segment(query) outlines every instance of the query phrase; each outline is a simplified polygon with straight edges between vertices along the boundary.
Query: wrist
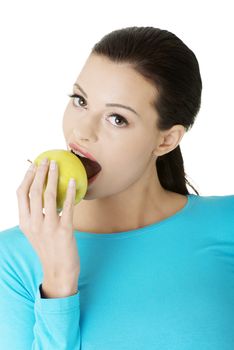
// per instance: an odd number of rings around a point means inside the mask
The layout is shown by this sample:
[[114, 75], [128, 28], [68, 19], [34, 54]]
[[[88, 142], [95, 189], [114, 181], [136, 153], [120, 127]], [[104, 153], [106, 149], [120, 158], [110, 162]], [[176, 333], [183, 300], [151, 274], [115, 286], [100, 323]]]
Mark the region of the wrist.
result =
[[78, 281], [63, 281], [61, 282], [57, 280], [56, 281], [52, 280], [48, 280], [44, 279], [41, 285], [40, 291], [41, 293], [41, 297], [44, 298], [61, 298], [68, 297], [74, 295], [78, 292]]

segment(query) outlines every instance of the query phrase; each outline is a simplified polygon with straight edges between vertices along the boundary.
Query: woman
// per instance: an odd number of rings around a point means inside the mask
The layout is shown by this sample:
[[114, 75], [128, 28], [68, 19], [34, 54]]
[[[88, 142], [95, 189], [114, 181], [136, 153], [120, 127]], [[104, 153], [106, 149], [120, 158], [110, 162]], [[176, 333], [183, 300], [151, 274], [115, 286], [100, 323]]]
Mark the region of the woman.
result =
[[[224, 196], [200, 196], [186, 178], [179, 144], [185, 132], [190, 129], [200, 108], [202, 85], [198, 62], [193, 52], [175, 35], [166, 30], [150, 27], [130, 27], [114, 31], [103, 37], [93, 48], [74, 85], [74, 89], [64, 114], [63, 129], [67, 150], [90, 153], [102, 167], [101, 171], [94, 182], [89, 185], [85, 198], [78, 205], [74, 205], [75, 188], [71, 182], [61, 216], [56, 212], [56, 190], [58, 171], [57, 166], [49, 168], [49, 163], [27, 171], [17, 191], [19, 210], [19, 225], [4, 231], [0, 236], [0, 349], [79, 349], [88, 350], [141, 349], [180, 350], [197, 349], [202, 350], [215, 349], [230, 350], [234, 348], [234, 280], [233, 276], [234, 252], [234, 195]], [[42, 211], [42, 188], [48, 171], [48, 183], [45, 193], [45, 212]], [[192, 187], [197, 195], [188, 193], [186, 184]]]

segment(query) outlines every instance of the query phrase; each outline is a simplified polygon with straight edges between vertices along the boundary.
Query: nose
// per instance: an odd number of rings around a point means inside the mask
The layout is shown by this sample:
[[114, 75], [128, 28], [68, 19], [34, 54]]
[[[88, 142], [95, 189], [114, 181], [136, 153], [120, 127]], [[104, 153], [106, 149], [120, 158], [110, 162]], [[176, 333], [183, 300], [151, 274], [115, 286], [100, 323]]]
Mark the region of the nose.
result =
[[73, 132], [75, 140], [81, 140], [95, 142], [96, 138], [96, 133], [97, 127], [93, 126], [95, 125], [91, 123], [91, 120], [87, 121], [88, 120], [79, 120], [78, 126], [77, 123], [73, 130]]
[[73, 115], [73, 119], [74, 134], [76, 137], [76, 139], [81, 138], [85, 140], [92, 140], [97, 138], [97, 134], [102, 120], [101, 115], [102, 111], [97, 108], [93, 108], [95, 109], [84, 109], [78, 113], [78, 112]]

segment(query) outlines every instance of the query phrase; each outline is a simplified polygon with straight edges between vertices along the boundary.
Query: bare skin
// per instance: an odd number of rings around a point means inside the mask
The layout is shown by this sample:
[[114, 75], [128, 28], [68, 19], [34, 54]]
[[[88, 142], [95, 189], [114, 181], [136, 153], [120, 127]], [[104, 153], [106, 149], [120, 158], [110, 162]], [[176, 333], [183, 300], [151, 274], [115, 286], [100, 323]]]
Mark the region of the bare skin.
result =
[[[73, 219], [75, 192], [75, 184], [68, 185], [66, 198], [63, 206], [62, 215], [58, 216], [56, 205], [56, 196], [58, 180], [58, 170], [57, 166], [53, 167], [51, 161], [49, 168], [48, 158], [46, 163], [41, 162], [39, 166], [32, 164], [26, 173], [21, 183], [16, 192], [17, 196], [19, 211], [19, 227], [32, 246], [40, 261], [44, 275], [41, 292], [41, 296], [45, 298], [54, 298], [65, 297], [76, 294], [78, 289], [78, 282], [80, 271], [80, 260], [73, 231]], [[44, 205], [45, 213], [42, 212], [42, 199], [43, 188], [47, 172], [48, 174], [48, 181], [44, 195], [45, 202]]]
[[[70, 100], [65, 110], [63, 120], [63, 131], [66, 143], [73, 142], [79, 144], [82, 149], [92, 154], [102, 166], [102, 170], [96, 181], [89, 186], [85, 198], [74, 207], [73, 225], [75, 229], [85, 232], [100, 233], [114, 233], [137, 229], [169, 217], [184, 207], [187, 202], [186, 196], [165, 190], [159, 182], [155, 164], [157, 157], [167, 153], [176, 148], [185, 133], [185, 128], [181, 125], [174, 125], [169, 131], [159, 131], [156, 127], [157, 114], [151, 103], [157, 96], [157, 91], [154, 86], [137, 72], [128, 64], [114, 63], [106, 58], [91, 54], [88, 58], [75, 83], [79, 84], [88, 97], [75, 86], [73, 92], [81, 96]], [[132, 108], [138, 113], [139, 117], [129, 110], [119, 107], [106, 106], [107, 103], [119, 103]], [[116, 113], [128, 121], [128, 126]]]
[[[48, 169], [48, 162], [28, 170], [17, 190], [17, 194], [19, 209], [19, 226], [31, 244], [40, 259], [44, 276], [41, 292], [43, 297], [50, 298], [66, 297], [77, 293], [80, 270], [80, 260], [75, 239], [73, 233], [75, 229], [86, 232], [101, 233], [112, 233], [133, 230], [167, 218], [183, 208], [187, 202], [187, 197], [166, 190], [161, 186], [157, 174], [155, 163], [158, 156], [165, 154], [176, 148], [184, 134], [185, 130], [183, 126], [177, 125], [165, 132], [160, 132], [156, 127], [157, 114], [150, 103], [157, 92], [151, 84], [144, 79], [127, 64], [117, 64], [101, 57], [90, 55], [76, 82], [87, 92], [87, 102], [82, 96], [83, 92], [75, 90], [81, 97], [70, 101], [65, 111], [63, 121], [63, 129], [66, 142], [76, 142], [85, 150], [92, 154], [103, 167], [98, 179], [89, 186], [85, 198], [75, 206], [75, 185], [68, 187], [61, 218], [57, 213], [56, 206], [56, 197], [58, 174], [58, 167], [49, 167], [48, 182], [44, 196], [45, 202], [45, 214], [42, 210], [42, 197], [43, 187]], [[121, 103], [135, 109], [139, 116], [128, 110], [119, 107], [105, 106], [106, 103]], [[77, 102], [82, 101], [78, 106]]]

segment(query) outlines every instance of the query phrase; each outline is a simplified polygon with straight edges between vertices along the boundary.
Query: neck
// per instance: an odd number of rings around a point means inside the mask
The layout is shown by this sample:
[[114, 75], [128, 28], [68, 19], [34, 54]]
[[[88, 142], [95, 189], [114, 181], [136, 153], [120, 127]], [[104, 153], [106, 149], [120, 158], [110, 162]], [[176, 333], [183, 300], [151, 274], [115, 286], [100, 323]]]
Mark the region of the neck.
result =
[[157, 174], [154, 172], [151, 177], [139, 180], [124, 191], [121, 192], [116, 195], [92, 200], [83, 200], [75, 206], [73, 220], [74, 228], [82, 232], [103, 233], [121, 232], [136, 229], [163, 219], [163, 218], [167, 217], [170, 210], [172, 195], [176, 193], [168, 191], [161, 187]]

